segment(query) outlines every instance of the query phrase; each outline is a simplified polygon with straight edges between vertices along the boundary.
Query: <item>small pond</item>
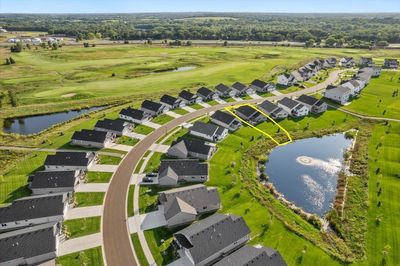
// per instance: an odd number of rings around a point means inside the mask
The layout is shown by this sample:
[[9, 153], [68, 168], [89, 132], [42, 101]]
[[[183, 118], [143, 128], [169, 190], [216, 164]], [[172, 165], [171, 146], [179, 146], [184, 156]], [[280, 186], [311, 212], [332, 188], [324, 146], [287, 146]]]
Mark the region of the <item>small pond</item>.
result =
[[79, 110], [73, 110], [65, 112], [61, 112], [49, 114], [30, 116], [9, 119], [5, 119], [4, 124], [3, 131], [7, 133], [14, 133], [24, 135], [35, 134], [40, 132], [56, 124], [70, 120], [84, 114], [103, 109], [106, 107], [93, 107]]
[[352, 139], [346, 139], [344, 134], [336, 134], [322, 137], [323, 138], [310, 138], [296, 141], [286, 145], [275, 148], [269, 155], [269, 159], [266, 165], [265, 173], [269, 176], [269, 180], [282, 195], [288, 200], [293, 202], [299, 207], [308, 212], [323, 216], [330, 208], [336, 194], [337, 179], [340, 171], [343, 167], [343, 154], [352, 144]]
[[171, 71], [172, 72], [179, 72], [188, 71], [196, 68], [196, 66], [182, 66], [184, 67], [179, 67]]

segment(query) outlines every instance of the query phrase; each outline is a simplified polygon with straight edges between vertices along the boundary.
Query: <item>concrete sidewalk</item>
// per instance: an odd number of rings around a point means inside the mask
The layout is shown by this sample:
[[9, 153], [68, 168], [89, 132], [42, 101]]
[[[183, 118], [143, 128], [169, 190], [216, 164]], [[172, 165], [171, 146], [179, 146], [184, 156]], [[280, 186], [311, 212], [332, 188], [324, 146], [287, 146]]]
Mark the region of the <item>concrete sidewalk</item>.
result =
[[57, 256], [61, 256], [76, 252], [77, 252], [88, 249], [97, 247], [102, 245], [102, 234], [100, 233], [95, 233], [97, 234], [93, 234], [81, 237], [70, 239], [67, 240], [61, 243], [60, 244], [57, 250]]
[[166, 114], [172, 117], [177, 118], [181, 117], [181, 115], [176, 113], [172, 111], [168, 111], [167, 113], [166, 111]]
[[[152, 229], [165, 226], [167, 225], [167, 221], [166, 221], [164, 216], [163, 209], [162, 209], [155, 211], [144, 214], [140, 214], [140, 229], [143, 231]], [[136, 233], [137, 231], [135, 216], [131, 216], [133, 217], [128, 217], [128, 224], [130, 232], [131, 233]]]
[[140, 182], [145, 175], [146, 174], [132, 174], [131, 178], [130, 185], [134, 185]]
[[147, 121], [143, 123], [143, 125], [156, 129], [160, 128], [162, 125], [155, 123], [154, 123], [150, 121]]
[[243, 101], [243, 99], [239, 97], [232, 97], [234, 100], [238, 102]]
[[95, 164], [91, 167], [90, 167], [89, 171], [98, 172], [115, 172], [118, 167], [118, 165], [113, 165], [99, 164]]
[[105, 192], [108, 190], [109, 184], [110, 183], [81, 183], [75, 188], [75, 192]]
[[197, 110], [195, 109], [194, 109], [188, 106], [185, 106], [181, 108], [183, 109], [191, 113], [191, 112], [195, 112]]
[[198, 104], [200, 104], [200, 105], [206, 108], [211, 107], [211, 105], [205, 102], [202, 102]]
[[260, 99], [264, 98], [262, 97], [256, 93], [252, 93], [254, 94], [249, 94], [249, 96], [253, 99]]
[[107, 148], [123, 151], [128, 152], [133, 148], [133, 146], [120, 144], [115, 143], [111, 143], [113, 144], [110, 144]]
[[83, 207], [73, 208], [67, 211], [67, 213], [65, 219], [68, 220], [83, 218], [99, 216], [101, 216], [103, 212], [103, 207], [102, 205], [99, 205], [95, 206]]
[[271, 93], [277, 96], [280, 96], [284, 94], [282, 93], [277, 90], [273, 90], [272, 92], [271, 90]]
[[151, 145], [149, 149], [151, 151], [163, 153], [166, 153], [170, 147], [169, 145], [166, 145], [154, 143], [154, 144]]
[[132, 138], [141, 140], [145, 138], [147, 136], [145, 135], [133, 132], [129, 132], [123, 135], [131, 138]]

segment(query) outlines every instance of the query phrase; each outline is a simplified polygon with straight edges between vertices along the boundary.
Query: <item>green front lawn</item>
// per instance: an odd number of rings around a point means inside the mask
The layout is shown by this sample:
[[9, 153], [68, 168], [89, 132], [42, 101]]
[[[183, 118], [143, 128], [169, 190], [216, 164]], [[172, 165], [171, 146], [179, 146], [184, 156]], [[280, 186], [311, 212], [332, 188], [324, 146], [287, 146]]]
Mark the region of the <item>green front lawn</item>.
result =
[[137, 139], [135, 139], [130, 137], [124, 136], [122, 136], [117, 139], [117, 143], [120, 144], [126, 145], [133, 146], [140, 141]]
[[102, 249], [101, 247], [97, 247], [95, 248], [89, 249], [74, 253], [73, 253], [59, 257], [56, 260], [56, 265], [67, 266], [76, 266], [91, 265], [100, 266], [104, 265], [102, 255]]
[[140, 265], [142, 266], [146, 266], [149, 265], [147, 259], [145, 255], [138, 236], [137, 233], [133, 233], [135, 234], [131, 234], [131, 239], [134, 249], [136, 255]]
[[164, 153], [154, 152], [154, 153], [150, 159], [149, 160], [145, 168], [145, 171], [146, 173], [151, 172], [155, 172], [157, 171], [159, 166], [162, 159], [166, 158], [166, 156]]
[[212, 101], [208, 101], [207, 103], [212, 106], [220, 104], [215, 100], [210, 100]]
[[173, 251], [171, 244], [173, 240], [173, 233], [177, 231], [177, 228], [173, 231], [165, 228], [154, 228], [156, 229], [148, 230], [144, 231], [145, 237], [154, 258], [158, 266], [159, 265], [166, 265], [170, 263], [175, 259]]
[[203, 106], [197, 103], [194, 104], [189, 106], [192, 108], [198, 110], [204, 108]]
[[182, 108], [179, 108], [172, 110], [174, 112], [181, 115], [184, 115], [190, 113], [188, 111]]
[[140, 134], [147, 135], [151, 133], [151, 132], [155, 130], [154, 129], [150, 127], [143, 125], [137, 125], [133, 130], [133, 132]]
[[64, 221], [63, 225], [66, 230], [69, 239], [70, 238], [75, 238], [95, 233], [100, 232], [100, 226], [101, 218], [102, 217], [98, 216], [96, 217], [92, 217], [76, 219]]
[[86, 177], [88, 183], [109, 183], [111, 179], [112, 175], [112, 173], [106, 172], [94, 172], [88, 171]]
[[111, 156], [105, 155], [100, 154], [99, 156], [98, 154], [99, 164], [104, 164], [117, 165], [121, 162], [122, 158], [118, 157]]
[[128, 198], [127, 211], [128, 217], [134, 216], [134, 206], [133, 202], [134, 192], [135, 186], [134, 185], [130, 185], [129, 187], [128, 194]]
[[75, 198], [76, 207], [84, 207], [91, 206], [102, 205], [103, 203], [104, 198], [105, 194], [104, 192], [77, 192], [74, 194]]
[[154, 123], [156, 123], [162, 125], [167, 123], [173, 120], [175, 118], [166, 114], [161, 114], [163, 115], [160, 115], [156, 117], [151, 121]]

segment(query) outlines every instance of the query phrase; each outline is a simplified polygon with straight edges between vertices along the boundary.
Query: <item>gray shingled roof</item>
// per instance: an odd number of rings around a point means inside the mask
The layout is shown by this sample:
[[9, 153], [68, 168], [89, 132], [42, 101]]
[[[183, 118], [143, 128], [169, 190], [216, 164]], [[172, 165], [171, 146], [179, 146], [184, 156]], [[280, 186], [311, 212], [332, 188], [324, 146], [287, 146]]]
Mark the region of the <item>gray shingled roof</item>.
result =
[[205, 134], [209, 136], [213, 136], [216, 134], [221, 134], [221, 133], [220, 129], [224, 130], [225, 129], [221, 127], [214, 124], [201, 122], [202, 121], [196, 121], [190, 129], [192, 131], [193, 131]]
[[44, 217], [56, 216], [63, 215], [64, 207], [64, 203], [66, 195], [62, 194], [50, 194], [48, 195], [44, 195], [28, 197], [23, 198], [13, 201], [12, 204], [6, 207], [0, 208], [0, 223], [6, 223], [15, 221], [26, 220]]
[[250, 234], [250, 230], [242, 217], [231, 215], [225, 215], [216, 213], [177, 232], [174, 235], [177, 241], [183, 246], [189, 250], [195, 263], [198, 263], [202, 261], [232, 244], [249, 234]]
[[106, 130], [110, 130], [114, 131], [121, 132], [124, 130], [126, 123], [124, 120], [120, 119], [102, 119], [104, 120], [99, 120], [95, 125], [96, 128], [101, 128]]
[[141, 107], [145, 109], [147, 109], [152, 111], [157, 112], [161, 109], [162, 109], [163, 105], [159, 103], [152, 101], [148, 100], [144, 100], [146, 101], [143, 101]]
[[197, 96], [192, 93], [186, 90], [182, 90], [179, 94], [179, 98], [180, 97], [188, 101], [193, 100], [195, 98], [197, 98], [195, 97]]
[[169, 219], [175, 215], [180, 212], [180, 208], [177, 208], [177, 204], [175, 199], [178, 198], [194, 208], [198, 214], [199, 214], [215, 210], [214, 206], [218, 206], [221, 202], [219, 197], [218, 190], [215, 188], [205, 186], [201, 184], [200, 184], [159, 192], [159, 201], [164, 207], [164, 211], [166, 219]]
[[279, 252], [271, 248], [267, 247], [262, 247], [258, 248], [250, 246], [243, 246], [218, 262], [213, 265], [216, 266], [285, 266], [287, 265], [282, 257]]
[[259, 107], [268, 112], [268, 113], [272, 113], [275, 109], [279, 108], [278, 106], [271, 102], [267, 100], [263, 101], [260, 105], [259, 103]]
[[169, 169], [173, 170], [178, 176], [185, 175], [204, 175], [204, 176], [208, 175], [208, 164], [206, 163], [201, 163], [200, 161], [191, 159], [180, 159], [174, 160], [170, 159], [172, 160], [162, 160], [159, 169], [160, 176], [161, 175]]
[[178, 99], [172, 96], [165, 94], [161, 97], [160, 102], [163, 103], [170, 105], [174, 105], [177, 101], [179, 101]]
[[232, 89], [227, 86], [221, 83], [222, 84], [218, 84], [215, 88], [217, 90], [223, 93], [229, 93], [227, 92], [232, 91], [230, 90]]
[[29, 258], [45, 254], [56, 251], [56, 241], [54, 233], [54, 223], [49, 223], [40, 225], [27, 228], [6, 233], [0, 234], [0, 249], [1, 253], [0, 260], [0, 264], [9, 261], [16, 259], [23, 258]]
[[205, 141], [197, 139], [181, 138], [180, 139], [172, 143], [171, 147], [175, 146], [176, 145], [184, 145], [186, 148], [188, 152], [192, 152], [205, 155], [208, 155], [210, 151], [212, 148], [210, 145], [206, 145], [205, 142]]
[[236, 121], [236, 117], [229, 113], [218, 110], [210, 117], [216, 120], [220, 121], [228, 125], [232, 123], [235, 119]]
[[205, 87], [202, 87], [197, 90], [197, 94], [198, 94], [205, 97], [209, 97], [213, 95], [215, 93], [209, 89]]
[[239, 91], [241, 92], [247, 89], [247, 86], [239, 82], [235, 82], [232, 86], [232, 88], [234, 88]]
[[319, 100], [314, 97], [307, 95], [304, 94], [302, 95], [298, 98], [297, 97], [297, 101], [308, 105], [312, 106], [318, 102]]
[[133, 117], [131, 118], [138, 120], [142, 120], [145, 116], [146, 118], [146, 113], [143, 111], [138, 109], [134, 109], [134, 108], [129, 107], [125, 109], [122, 109], [119, 114], [122, 115], [128, 116], [129, 117]]
[[260, 88], [263, 88], [268, 85], [267, 83], [258, 79], [254, 80], [251, 84]]
[[243, 105], [245, 106], [241, 106], [235, 109], [235, 111], [240, 113], [244, 115], [245, 117], [249, 118], [260, 115], [262, 114], [255, 109], [247, 105]]
[[298, 105], [300, 103], [287, 97], [284, 97], [284, 98], [278, 101], [278, 103], [279, 103], [286, 106], [291, 109]]
[[80, 130], [82, 131], [77, 131], [73, 133], [72, 140], [74, 140], [87, 141], [99, 143], [104, 143], [107, 138], [108, 134], [108, 132], [102, 131], [93, 130], [85, 129]]
[[47, 165], [53, 165], [78, 166], [86, 166], [88, 165], [90, 161], [95, 155], [93, 152], [58, 152], [54, 155], [48, 155], [46, 159], [44, 164]]
[[30, 189], [40, 188], [63, 188], [70, 187], [72, 192], [75, 182], [75, 177], [76, 171], [43, 171], [41, 172], [37, 172], [29, 177], [29, 181], [31, 182]]

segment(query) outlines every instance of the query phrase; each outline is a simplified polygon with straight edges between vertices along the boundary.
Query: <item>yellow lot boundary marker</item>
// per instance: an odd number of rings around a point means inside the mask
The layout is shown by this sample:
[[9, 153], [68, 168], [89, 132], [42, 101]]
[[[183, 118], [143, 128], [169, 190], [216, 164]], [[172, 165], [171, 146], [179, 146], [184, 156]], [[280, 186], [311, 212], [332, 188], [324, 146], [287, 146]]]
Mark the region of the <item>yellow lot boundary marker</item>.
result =
[[[223, 108], [237, 118], [243, 123], [244, 123], [257, 131], [258, 131], [267, 136], [279, 146], [283, 146], [292, 142], [293, 141], [291, 136], [290, 136], [289, 132], [280, 125], [273, 119], [262, 111], [256, 107], [250, 104], [238, 104], [240, 105], [236, 105]], [[289, 140], [283, 143], [281, 143], [274, 139], [271, 135], [249, 123], [240, 117], [231, 110], [242, 106], [248, 106], [256, 110], [266, 117], [281, 129], [285, 133]]]

